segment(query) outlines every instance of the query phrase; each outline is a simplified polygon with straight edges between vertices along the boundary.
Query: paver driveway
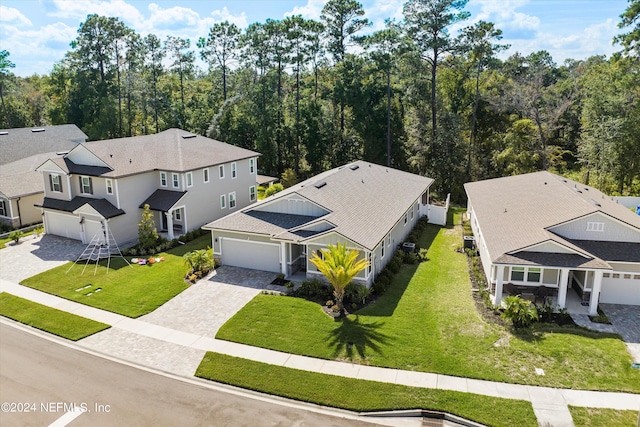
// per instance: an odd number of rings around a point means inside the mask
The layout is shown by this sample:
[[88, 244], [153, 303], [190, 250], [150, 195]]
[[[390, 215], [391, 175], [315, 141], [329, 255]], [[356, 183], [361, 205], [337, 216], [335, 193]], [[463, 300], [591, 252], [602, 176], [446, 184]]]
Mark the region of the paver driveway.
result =
[[52, 235], [44, 235], [36, 238], [33, 234], [24, 238], [15, 246], [12, 242], [0, 251], [0, 278], [17, 283], [27, 278], [63, 264], [69, 261], [75, 261], [87, 246], [79, 241]]
[[640, 306], [623, 305], [613, 304], [600, 304], [603, 310], [616, 330], [623, 338], [635, 362], [640, 363]]
[[217, 269], [212, 277], [207, 280], [202, 280], [193, 285], [153, 312], [140, 318], [140, 320], [174, 329], [199, 335], [213, 338], [221, 326], [239, 310], [263, 290], [274, 290], [283, 291], [284, 287], [269, 285], [277, 275], [273, 273], [228, 266], [222, 266]]

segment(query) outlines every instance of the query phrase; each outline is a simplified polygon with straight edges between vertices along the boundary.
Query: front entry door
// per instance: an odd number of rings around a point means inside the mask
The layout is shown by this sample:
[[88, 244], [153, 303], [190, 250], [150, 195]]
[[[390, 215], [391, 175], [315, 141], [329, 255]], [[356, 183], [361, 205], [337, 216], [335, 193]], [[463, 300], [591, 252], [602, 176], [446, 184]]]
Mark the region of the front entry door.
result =
[[162, 231], [167, 231], [168, 227], [167, 220], [166, 212], [160, 212], [162, 227]]

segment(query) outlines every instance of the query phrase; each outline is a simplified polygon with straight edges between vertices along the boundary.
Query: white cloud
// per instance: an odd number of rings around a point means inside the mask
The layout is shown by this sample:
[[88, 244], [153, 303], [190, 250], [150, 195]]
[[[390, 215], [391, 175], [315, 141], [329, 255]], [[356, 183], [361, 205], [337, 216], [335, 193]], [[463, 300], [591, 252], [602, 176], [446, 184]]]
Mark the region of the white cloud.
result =
[[32, 26], [32, 22], [27, 18], [17, 9], [4, 6], [0, 6], [0, 21], [5, 22], [11, 22], [18, 21], [23, 24], [28, 26]]
[[215, 10], [210, 14], [216, 22], [222, 22], [227, 21], [234, 24], [240, 28], [246, 28], [248, 25], [247, 18], [245, 12], [243, 12], [239, 15], [232, 15], [229, 11], [226, 6], [221, 10]]
[[302, 15], [303, 18], [309, 19], [320, 20], [320, 16], [323, 8], [327, 1], [328, 0], [307, 0], [307, 4], [303, 6], [295, 6], [292, 11], [284, 13], [284, 16]]
[[123, 0], [75, 0], [71, 1], [65, 0], [53, 0], [55, 10], [49, 13], [50, 16], [66, 19], [80, 19], [83, 23], [88, 14], [98, 14], [104, 16], [117, 17], [127, 24], [135, 26], [140, 25], [143, 21], [143, 17], [137, 8]]

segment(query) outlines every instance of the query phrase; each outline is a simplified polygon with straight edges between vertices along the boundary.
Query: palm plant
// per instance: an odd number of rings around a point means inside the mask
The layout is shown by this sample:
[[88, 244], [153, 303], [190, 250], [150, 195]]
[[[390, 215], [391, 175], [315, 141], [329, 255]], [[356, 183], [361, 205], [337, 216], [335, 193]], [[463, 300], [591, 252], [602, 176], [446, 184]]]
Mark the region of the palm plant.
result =
[[186, 253], [183, 257], [185, 261], [185, 264], [189, 266], [194, 273], [199, 272], [205, 273], [211, 270], [214, 266], [214, 261], [212, 255], [212, 251], [209, 247], [209, 249], [204, 249], [196, 250]]
[[330, 245], [325, 249], [321, 249], [322, 257], [316, 253], [310, 258], [310, 262], [324, 275], [333, 287], [333, 293], [337, 304], [341, 311], [343, 310], [343, 300], [346, 286], [363, 270], [369, 266], [368, 260], [364, 259], [358, 260], [359, 252], [355, 250], [347, 249], [346, 244], [342, 245], [338, 243], [337, 245]]
[[504, 299], [506, 307], [502, 315], [503, 318], [511, 321], [515, 329], [527, 328], [535, 321], [538, 319], [538, 314], [536, 308], [532, 305], [530, 301], [524, 300], [517, 296], [510, 296]]

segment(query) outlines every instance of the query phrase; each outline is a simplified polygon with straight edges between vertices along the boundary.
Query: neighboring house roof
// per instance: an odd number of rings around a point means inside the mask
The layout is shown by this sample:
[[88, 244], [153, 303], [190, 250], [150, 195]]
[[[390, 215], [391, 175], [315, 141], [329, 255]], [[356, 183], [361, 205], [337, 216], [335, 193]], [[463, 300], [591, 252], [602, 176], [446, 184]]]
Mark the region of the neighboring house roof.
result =
[[184, 172], [253, 157], [259, 156], [259, 153], [178, 129], [169, 129], [157, 134], [88, 142], [81, 144], [85, 148], [105, 163], [108, 167], [76, 165], [67, 158], [63, 160], [59, 159], [55, 162], [62, 170], [68, 173], [80, 173], [71, 171], [82, 167], [83, 174], [106, 177], [106, 178], [127, 176], [157, 170]]
[[[351, 164], [330, 170], [293, 186], [243, 210], [229, 215], [206, 225], [205, 228], [263, 234], [270, 235], [273, 239], [301, 241], [325, 232], [335, 232], [371, 251], [384, 238], [416, 200], [432, 185], [433, 179], [362, 161], [358, 161]], [[269, 205], [289, 196], [302, 198], [314, 203], [329, 213], [320, 217], [285, 214], [269, 211]], [[324, 231], [296, 230], [300, 225], [317, 223], [319, 218], [328, 224]]]
[[543, 242], [551, 241], [591, 258], [592, 267], [609, 268], [605, 261], [608, 256], [602, 251], [593, 251], [593, 246], [577, 240], [571, 241], [550, 231], [553, 227], [591, 214], [598, 213], [614, 218], [640, 231], [640, 218], [597, 189], [572, 181], [551, 173], [545, 171], [527, 174], [467, 183], [464, 186], [474, 213], [480, 226], [481, 232], [492, 262], [509, 263], [516, 260], [512, 257], [522, 257], [527, 248]]
[[0, 167], [0, 194], [9, 199], [26, 196], [43, 192], [43, 179], [42, 174], [36, 171], [36, 168], [48, 159], [55, 156], [55, 152], [37, 154], [29, 157], [5, 164]]
[[277, 182], [279, 178], [263, 175], [257, 175], [256, 178], [257, 184], [262, 186]]
[[106, 219], [125, 214], [123, 210], [116, 207], [105, 199], [96, 199], [78, 196], [69, 201], [50, 198], [45, 197], [41, 207], [48, 209], [57, 210], [67, 212], [73, 212], [85, 205], [89, 205]]
[[86, 141], [87, 137], [76, 125], [71, 124], [28, 128], [0, 129], [0, 165], [4, 165], [12, 162], [38, 154], [52, 152], [59, 152], [71, 150], [78, 143]]
[[185, 191], [176, 191], [159, 189], [150, 195], [146, 200], [140, 204], [139, 208], [144, 208], [144, 206], [148, 204], [151, 210], [165, 212], [172, 208], [187, 192]]

